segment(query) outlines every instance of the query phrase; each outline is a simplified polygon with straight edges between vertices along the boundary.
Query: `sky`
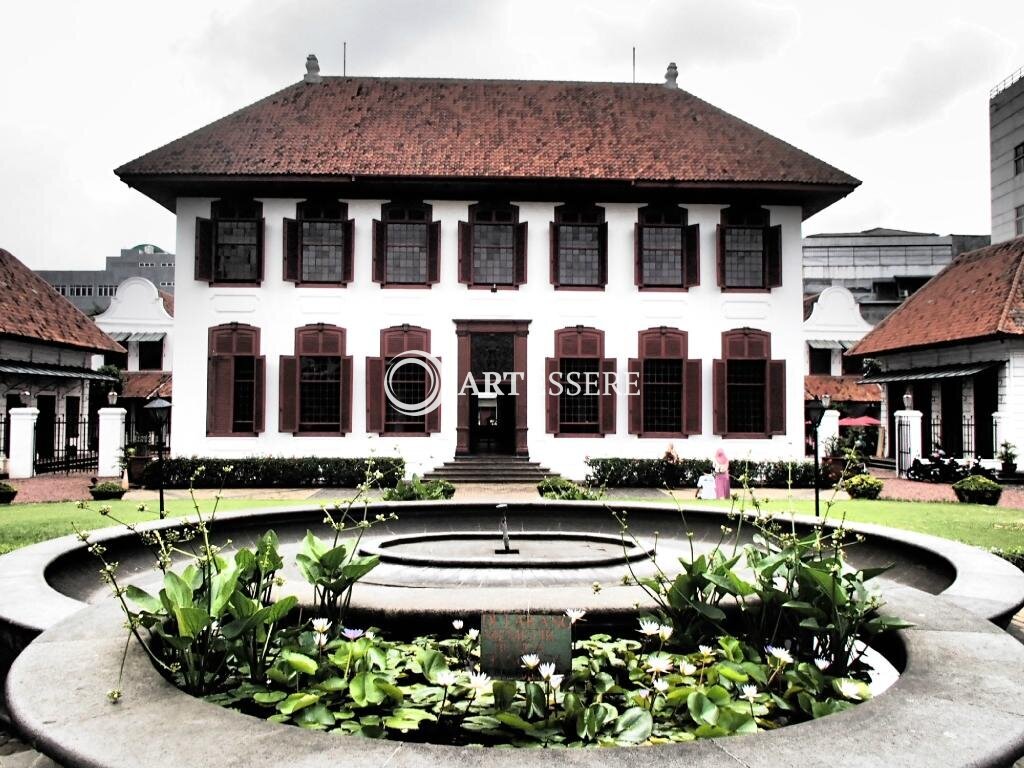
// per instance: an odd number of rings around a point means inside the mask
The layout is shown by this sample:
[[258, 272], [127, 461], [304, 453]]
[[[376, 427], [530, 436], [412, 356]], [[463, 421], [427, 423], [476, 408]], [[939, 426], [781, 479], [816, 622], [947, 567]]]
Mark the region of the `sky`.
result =
[[174, 215], [116, 179], [113, 168], [301, 79], [307, 53], [317, 53], [323, 75], [343, 74], [343, 43], [347, 43], [347, 74], [374, 76], [436, 76], [565, 80], [631, 81], [634, 45], [637, 82], [662, 82], [668, 61], [679, 64], [679, 86], [852, 174], [864, 183], [852, 195], [804, 222], [805, 233], [864, 230], [875, 226], [942, 233], [990, 233], [988, 101], [989, 90], [1024, 64], [1024, 4], [1018, 0], [843, 2], [813, 0], [608, 0], [551, 2], [547, 0], [258, 0], [98, 2], [2, 3], [0, 13], [0, 200], [0, 245], [34, 268], [102, 268], [104, 258], [141, 242], [174, 250]]

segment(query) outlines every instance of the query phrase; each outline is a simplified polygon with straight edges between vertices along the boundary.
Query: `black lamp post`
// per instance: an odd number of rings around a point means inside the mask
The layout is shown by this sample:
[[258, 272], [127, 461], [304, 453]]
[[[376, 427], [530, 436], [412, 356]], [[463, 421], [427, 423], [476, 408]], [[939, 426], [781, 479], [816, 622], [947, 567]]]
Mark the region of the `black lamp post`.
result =
[[163, 456], [164, 430], [168, 420], [171, 406], [170, 402], [161, 398], [157, 398], [147, 403], [144, 408], [150, 416], [158, 432], [158, 442], [157, 446], [158, 460], [159, 504], [159, 516], [162, 520], [165, 516], [164, 493]]
[[820, 517], [819, 500], [820, 470], [818, 435], [819, 427], [824, 414], [831, 404], [831, 400], [829, 394], [822, 394], [819, 400], [813, 401], [807, 405], [808, 414], [811, 418], [812, 428], [814, 466], [814, 502], [815, 516]]

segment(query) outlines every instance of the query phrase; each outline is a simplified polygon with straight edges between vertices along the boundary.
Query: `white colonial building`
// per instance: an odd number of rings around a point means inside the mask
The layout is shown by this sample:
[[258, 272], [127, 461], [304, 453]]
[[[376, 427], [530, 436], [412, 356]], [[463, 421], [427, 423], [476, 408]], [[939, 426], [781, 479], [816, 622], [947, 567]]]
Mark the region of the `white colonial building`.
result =
[[[305, 80], [117, 169], [121, 179], [177, 213], [174, 453], [220, 456], [401, 454], [416, 473], [456, 457], [483, 453], [529, 456], [572, 478], [584, 475], [586, 456], [661, 456], [671, 442], [680, 455], [708, 457], [722, 444], [731, 457], [802, 458], [805, 340], [802, 332], [801, 221], [854, 190], [857, 180], [676, 87], [674, 65], [665, 85], [432, 79], [320, 77], [312, 60]], [[438, 410], [411, 415], [394, 403], [425, 400], [432, 382], [423, 367], [397, 364], [409, 353], [427, 353], [440, 360]], [[557, 394], [548, 382], [569, 375], [618, 374], [620, 390]], [[494, 391], [476, 396], [466, 380], [483, 385], [487, 372], [515, 373]]]

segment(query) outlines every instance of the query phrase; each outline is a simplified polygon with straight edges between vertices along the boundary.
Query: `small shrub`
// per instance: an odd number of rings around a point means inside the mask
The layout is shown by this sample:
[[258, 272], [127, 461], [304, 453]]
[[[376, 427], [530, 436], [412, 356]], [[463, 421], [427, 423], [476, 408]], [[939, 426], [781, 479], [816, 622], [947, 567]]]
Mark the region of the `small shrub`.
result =
[[13, 486], [6, 482], [0, 481], [0, 492], [7, 492], [16, 491], [17, 489]]
[[[708, 459], [678, 459], [591, 458], [586, 461], [590, 471], [586, 479], [588, 485], [607, 487], [695, 488], [699, 477], [712, 471], [712, 461]], [[794, 462], [782, 461], [751, 461], [733, 460], [730, 465], [730, 473], [737, 482], [740, 476], [746, 474], [751, 487], [786, 488], [791, 482], [793, 488], [812, 488], [814, 484], [814, 467], [811, 461]]]
[[998, 503], [1002, 490], [1002, 486], [990, 479], [979, 475], [971, 475], [951, 485], [959, 502], [993, 505]]
[[567, 500], [599, 500], [603, 495], [603, 490], [591, 488], [579, 485], [562, 477], [555, 476], [543, 479], [537, 486], [537, 490], [542, 497], [550, 499]]
[[90, 490], [104, 493], [121, 492], [124, 490], [119, 482], [113, 481], [105, 481], [92, 486], [91, 486]]
[[847, 491], [851, 498], [858, 499], [877, 499], [883, 487], [883, 481], [866, 474], [860, 474], [849, 478], [842, 482], [842, 488]]
[[[368, 475], [371, 486], [383, 488], [392, 487], [405, 475], [404, 459], [391, 457], [353, 458], [302, 457], [298, 458], [272, 457], [253, 457], [237, 459], [228, 459], [208, 457], [178, 457], [163, 460], [164, 488], [283, 488], [321, 487], [354, 488], [365, 482]], [[159, 483], [160, 462], [151, 462], [141, 471], [139, 483], [149, 489], [157, 488]]]
[[455, 487], [451, 482], [441, 479], [424, 482], [414, 475], [411, 481], [399, 480], [395, 487], [387, 489], [383, 495], [384, 501], [444, 500], [452, 498], [455, 492]]

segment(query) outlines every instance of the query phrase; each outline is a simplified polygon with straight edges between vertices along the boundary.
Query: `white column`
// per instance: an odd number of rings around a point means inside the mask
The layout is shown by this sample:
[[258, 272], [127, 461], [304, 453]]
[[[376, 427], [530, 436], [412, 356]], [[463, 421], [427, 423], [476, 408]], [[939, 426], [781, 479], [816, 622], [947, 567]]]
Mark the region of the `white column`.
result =
[[819, 461], [823, 458], [825, 449], [828, 443], [833, 439], [838, 437], [839, 431], [839, 410], [829, 409], [823, 413], [817, 429], [818, 445], [818, 455]]
[[901, 410], [895, 412], [895, 434], [891, 437], [895, 442], [897, 467], [897, 471], [900, 476], [905, 476], [907, 471], [914, 459], [922, 457], [922, 437], [921, 432], [922, 412], [915, 410]]
[[116, 407], [106, 407], [98, 411], [99, 421], [98, 469], [96, 474], [100, 477], [122, 477], [122, 467], [121, 462], [125, 445], [125, 431], [126, 409]]
[[10, 433], [10, 454], [8, 464], [8, 471], [10, 478], [31, 478], [34, 474], [34, 462], [36, 450], [35, 427], [39, 410], [33, 407], [11, 408], [8, 426]]

